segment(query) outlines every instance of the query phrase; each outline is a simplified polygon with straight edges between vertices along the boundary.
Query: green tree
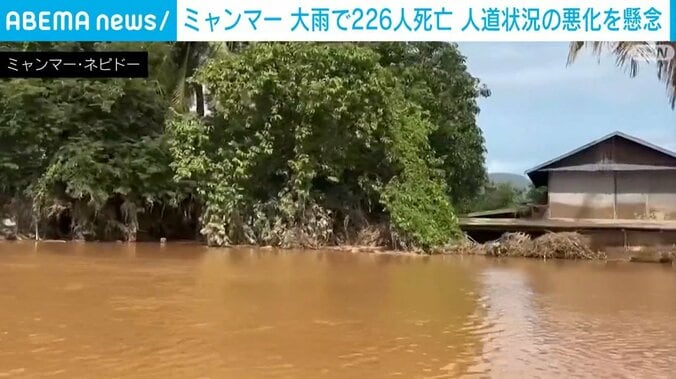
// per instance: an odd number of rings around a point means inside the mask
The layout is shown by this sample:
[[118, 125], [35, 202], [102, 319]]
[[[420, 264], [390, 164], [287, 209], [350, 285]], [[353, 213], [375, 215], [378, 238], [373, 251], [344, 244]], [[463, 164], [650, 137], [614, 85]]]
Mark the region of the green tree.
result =
[[162, 72], [171, 74], [172, 79], [168, 85], [173, 95], [172, 102], [172, 106], [177, 110], [181, 112], [187, 112], [190, 107], [190, 103], [194, 102], [196, 107], [195, 111], [200, 116], [204, 116], [206, 99], [203, 86], [196, 83], [192, 79], [198, 69], [212, 59], [217, 59], [230, 52], [238, 52], [247, 45], [246, 43], [206, 42], [176, 42], [171, 45], [171, 50], [170, 54], [172, 65], [161, 67]]
[[495, 183], [490, 183], [485, 186], [479, 197], [475, 201], [471, 209], [473, 211], [484, 211], [501, 209], [513, 207], [518, 205], [524, 200], [524, 192], [517, 189], [507, 183], [493, 184]]
[[381, 57], [380, 61], [383, 66], [391, 69], [402, 84], [405, 91], [406, 98], [421, 107], [427, 117], [437, 128], [429, 136], [429, 143], [439, 160], [438, 168], [443, 171], [448, 193], [455, 207], [463, 210], [477, 196], [478, 192], [488, 179], [485, 169], [485, 142], [481, 131], [476, 122], [478, 111], [477, 98], [490, 95], [490, 91], [467, 71], [466, 59], [459, 51], [456, 44], [433, 42], [422, 43], [381, 43], [373, 45]]
[[368, 209], [371, 216], [384, 213], [389, 216], [393, 233], [402, 245], [428, 247], [443, 245], [456, 235], [457, 225], [453, 210], [445, 195], [445, 184], [436, 167], [439, 162], [429, 144], [430, 136], [436, 129], [415, 103], [407, 99], [395, 74], [380, 65], [380, 56], [371, 49], [353, 44], [256, 44], [241, 53], [209, 64], [197, 76], [214, 97], [214, 118], [205, 122], [183, 117], [171, 125], [176, 170], [180, 177], [195, 180], [205, 204], [204, 231], [212, 245], [242, 242], [285, 244], [291, 234], [295, 239], [326, 243], [338, 221], [354, 207]]
[[[164, 119], [169, 103], [162, 91], [158, 80], [75, 80], [16, 79], [0, 82], [0, 177], [3, 203], [28, 203], [33, 222], [45, 227], [44, 235], [64, 235], [76, 238], [135, 239], [144, 215], [151, 221], [154, 210], [178, 205], [190, 194], [188, 186], [175, 184], [170, 166], [171, 159], [164, 135]], [[126, 45], [105, 44], [95, 49], [124, 49]], [[79, 44], [51, 46], [60, 49], [80, 49]], [[158, 56], [153, 55], [150, 62], [158, 62]]]
[[[459, 234], [454, 210], [477, 192], [483, 179], [483, 139], [475, 123], [478, 82], [468, 74], [456, 47], [450, 44], [320, 44], [316, 43], [230, 44], [226, 48], [197, 43], [24, 43], [0, 45], [0, 49], [79, 51], [143, 49], [149, 52], [150, 78], [129, 80], [14, 80], [0, 82], [0, 212], [17, 218], [22, 233], [36, 226], [41, 237], [136, 240], [145, 236], [194, 236], [198, 215], [210, 244], [247, 243], [317, 246], [345, 241], [345, 237], [376, 225], [382, 237], [397, 247], [431, 249], [444, 245]], [[203, 109], [186, 113], [188, 98], [205, 96], [212, 114], [207, 117]]]
[[526, 202], [539, 205], [543, 205], [547, 203], [548, 199], [548, 191], [547, 187], [537, 187], [531, 186], [525, 194], [525, 198]]

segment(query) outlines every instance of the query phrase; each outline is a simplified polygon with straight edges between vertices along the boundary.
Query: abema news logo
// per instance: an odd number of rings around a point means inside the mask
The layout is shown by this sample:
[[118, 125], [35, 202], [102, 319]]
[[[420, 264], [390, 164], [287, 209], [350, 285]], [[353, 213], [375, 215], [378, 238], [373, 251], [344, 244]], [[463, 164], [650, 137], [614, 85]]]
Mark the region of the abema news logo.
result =
[[75, 13], [68, 11], [42, 11], [38, 12], [28, 11], [21, 12], [11, 11], [6, 14], [5, 21], [5, 30], [9, 32], [13, 31], [18, 32], [26, 31], [59, 32], [82, 31], [151, 31], [163, 31], [171, 14], [168, 9], [158, 21], [158, 15], [152, 14], [137, 14], [133, 13], [119, 14], [99, 14], [92, 17], [87, 11], [79, 11]]
[[653, 63], [662, 61], [663, 62], [667, 62], [673, 60], [676, 56], [676, 43], [670, 42], [622, 42], [622, 44], [626, 44], [627, 58], [637, 62]]
[[9, 4], [0, 1], [0, 40], [5, 41], [103, 41], [107, 40], [118, 41], [174, 41], [176, 37], [176, 13], [175, 4], [165, 0], [145, 0], [133, 2], [124, 0], [105, 3], [93, 1], [70, 0], [48, 3], [43, 0], [32, 0]]

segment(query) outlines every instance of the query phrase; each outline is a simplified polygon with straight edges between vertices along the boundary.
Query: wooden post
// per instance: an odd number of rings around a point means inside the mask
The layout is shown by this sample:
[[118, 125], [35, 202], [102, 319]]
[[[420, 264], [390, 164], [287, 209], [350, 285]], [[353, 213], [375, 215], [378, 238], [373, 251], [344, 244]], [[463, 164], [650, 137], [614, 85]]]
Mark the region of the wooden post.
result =
[[35, 226], [35, 241], [39, 241], [39, 219], [40, 219], [39, 215], [39, 211], [36, 210], [35, 204], [35, 200], [33, 198], [32, 210], [33, 208], [33, 215]]
[[619, 218], [617, 216], [617, 174], [614, 170], [613, 173], [613, 194], [614, 198], [613, 205], [613, 218], [615, 219]]

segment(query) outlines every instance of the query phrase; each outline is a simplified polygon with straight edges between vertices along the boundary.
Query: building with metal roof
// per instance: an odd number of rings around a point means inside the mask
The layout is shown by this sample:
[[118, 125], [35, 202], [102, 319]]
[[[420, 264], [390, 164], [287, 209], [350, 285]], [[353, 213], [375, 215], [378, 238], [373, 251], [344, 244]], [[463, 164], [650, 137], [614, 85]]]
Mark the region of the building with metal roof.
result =
[[547, 217], [553, 219], [599, 219], [676, 221], [676, 153], [621, 132], [615, 132], [528, 170], [526, 174], [537, 187], [546, 186], [548, 190], [548, 206]]

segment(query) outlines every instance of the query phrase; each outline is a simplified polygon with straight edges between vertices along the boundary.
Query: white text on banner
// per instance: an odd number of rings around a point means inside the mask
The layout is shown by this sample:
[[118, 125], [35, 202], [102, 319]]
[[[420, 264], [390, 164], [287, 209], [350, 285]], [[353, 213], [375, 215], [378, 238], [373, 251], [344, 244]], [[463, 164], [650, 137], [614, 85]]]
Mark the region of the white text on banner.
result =
[[177, 0], [177, 40], [182, 41], [569, 41], [573, 40], [594, 41], [645, 41], [670, 40], [670, 4], [668, 0], [627, 0], [619, 2], [610, 0], [585, 1], [561, 0], [550, 2], [530, 0], [472, 0], [458, 1], [436, 0], [379, 0], [368, 2], [352, 0], [329, 2], [322, 0], [285, 1], [254, 0], [227, 3], [206, 1]]

